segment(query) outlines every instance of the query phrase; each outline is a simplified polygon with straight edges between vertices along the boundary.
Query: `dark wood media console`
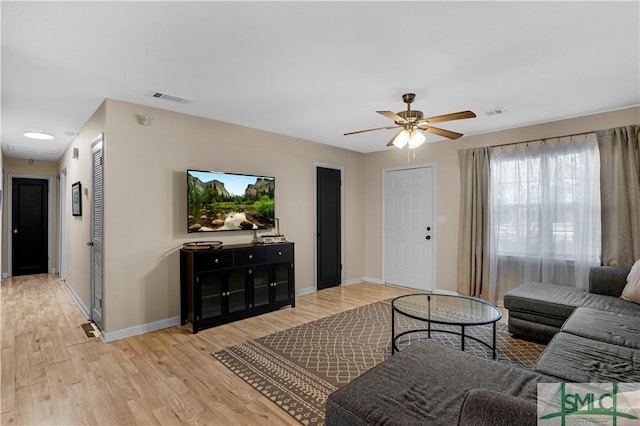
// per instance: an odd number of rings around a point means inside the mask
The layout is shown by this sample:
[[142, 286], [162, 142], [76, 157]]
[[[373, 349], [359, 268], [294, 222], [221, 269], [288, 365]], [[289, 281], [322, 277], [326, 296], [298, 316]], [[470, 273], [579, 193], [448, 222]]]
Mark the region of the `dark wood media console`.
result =
[[181, 324], [191, 323], [194, 334], [203, 329], [272, 311], [288, 305], [295, 307], [294, 243], [267, 244], [251, 244], [232, 245], [214, 249], [181, 249], [180, 254], [181, 286]]

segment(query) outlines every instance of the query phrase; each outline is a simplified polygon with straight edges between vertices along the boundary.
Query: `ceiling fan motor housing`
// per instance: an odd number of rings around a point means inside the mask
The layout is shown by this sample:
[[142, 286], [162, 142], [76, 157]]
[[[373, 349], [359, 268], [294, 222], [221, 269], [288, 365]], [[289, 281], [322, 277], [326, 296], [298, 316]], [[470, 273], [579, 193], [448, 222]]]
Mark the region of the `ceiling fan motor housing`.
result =
[[[410, 110], [406, 111], [402, 111], [397, 113], [397, 115], [401, 117], [407, 121], [411, 123], [413, 123], [423, 118], [423, 114], [421, 111], [415, 110]], [[395, 123], [399, 125], [402, 125], [406, 123], [404, 123], [396, 121]]]

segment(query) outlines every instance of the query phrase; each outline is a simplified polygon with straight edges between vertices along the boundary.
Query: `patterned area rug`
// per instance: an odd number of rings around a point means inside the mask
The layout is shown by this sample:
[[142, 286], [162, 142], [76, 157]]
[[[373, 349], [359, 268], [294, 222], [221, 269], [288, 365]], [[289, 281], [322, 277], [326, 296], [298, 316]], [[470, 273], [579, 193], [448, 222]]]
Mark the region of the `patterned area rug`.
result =
[[[347, 311], [228, 348], [212, 354], [217, 359], [304, 425], [323, 425], [326, 399], [329, 394], [386, 359], [390, 356], [391, 310], [390, 299]], [[506, 324], [497, 324], [497, 343], [500, 362], [522, 368], [532, 368], [545, 346], [540, 344], [513, 338], [508, 334]], [[396, 314], [396, 334], [406, 330], [424, 328], [424, 324]], [[466, 327], [467, 334], [487, 342], [491, 342], [492, 326]], [[465, 351], [476, 355], [491, 358], [491, 350], [470, 339], [466, 339]], [[432, 339], [460, 349], [459, 335], [447, 333], [432, 333]], [[399, 345], [401, 349], [413, 339], [426, 337], [417, 333], [408, 335]], [[458, 326], [450, 331], [460, 331]]]

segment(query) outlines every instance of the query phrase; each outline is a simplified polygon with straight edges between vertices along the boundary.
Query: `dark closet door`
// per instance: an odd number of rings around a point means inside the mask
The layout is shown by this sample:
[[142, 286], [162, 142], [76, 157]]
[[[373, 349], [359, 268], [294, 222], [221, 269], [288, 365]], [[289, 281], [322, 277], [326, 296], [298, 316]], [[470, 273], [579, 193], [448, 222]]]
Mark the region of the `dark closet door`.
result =
[[317, 289], [322, 289], [339, 285], [341, 281], [341, 272], [342, 268], [341, 259], [341, 170], [318, 167], [317, 172], [317, 249]]
[[48, 181], [42, 179], [12, 178], [12, 226], [11, 230], [12, 240], [12, 276], [47, 273], [48, 257]]

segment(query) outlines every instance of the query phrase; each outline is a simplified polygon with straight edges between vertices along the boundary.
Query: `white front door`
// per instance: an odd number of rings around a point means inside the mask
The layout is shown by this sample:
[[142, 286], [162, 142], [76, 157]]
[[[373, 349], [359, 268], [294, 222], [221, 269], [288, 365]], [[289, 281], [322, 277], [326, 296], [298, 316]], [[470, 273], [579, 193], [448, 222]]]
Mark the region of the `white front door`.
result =
[[415, 168], [384, 170], [384, 242], [385, 268], [384, 273], [386, 283], [428, 291], [434, 290], [434, 215], [433, 166], [420, 166]]

